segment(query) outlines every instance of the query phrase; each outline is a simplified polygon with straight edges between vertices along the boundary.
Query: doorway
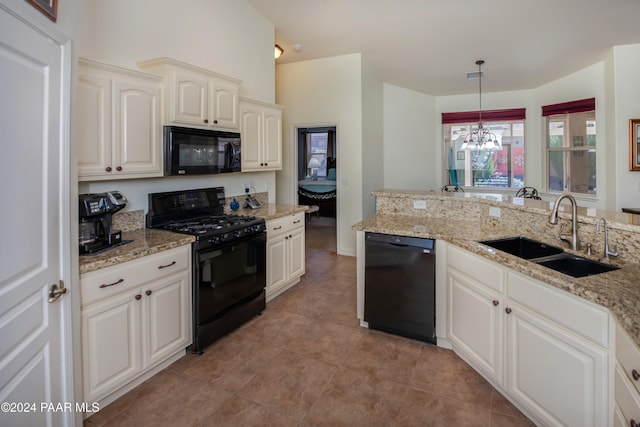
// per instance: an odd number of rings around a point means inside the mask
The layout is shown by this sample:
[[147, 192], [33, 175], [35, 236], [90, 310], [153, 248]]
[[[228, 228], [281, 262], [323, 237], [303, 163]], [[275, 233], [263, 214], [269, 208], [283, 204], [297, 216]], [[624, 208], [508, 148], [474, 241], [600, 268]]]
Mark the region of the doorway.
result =
[[308, 215], [307, 228], [307, 248], [315, 250], [325, 250], [337, 252], [337, 241], [336, 237], [337, 221], [337, 183], [336, 179], [337, 169], [337, 142], [335, 126], [323, 126], [321, 127], [303, 127], [297, 128], [297, 183], [297, 192], [298, 204], [313, 206], [317, 206], [317, 211]]

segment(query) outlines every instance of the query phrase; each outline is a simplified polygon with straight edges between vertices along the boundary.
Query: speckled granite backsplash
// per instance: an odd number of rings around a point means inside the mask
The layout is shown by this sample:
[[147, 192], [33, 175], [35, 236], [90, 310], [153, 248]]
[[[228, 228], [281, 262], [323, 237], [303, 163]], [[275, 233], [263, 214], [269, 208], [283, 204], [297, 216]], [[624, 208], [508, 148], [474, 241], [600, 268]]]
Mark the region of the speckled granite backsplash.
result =
[[[560, 219], [557, 225], [549, 224], [548, 220], [551, 209], [549, 202], [490, 194], [466, 193], [465, 194], [417, 191], [380, 190], [372, 193], [376, 198], [376, 213], [419, 217], [440, 218], [477, 222], [483, 231], [499, 234], [504, 230], [563, 248], [568, 252], [572, 252], [566, 243], [559, 240], [558, 234], [562, 226], [564, 235], [571, 235], [570, 205], [563, 202], [560, 213]], [[578, 240], [580, 244], [579, 253], [584, 253], [587, 244], [591, 243], [593, 258], [598, 259], [604, 252], [604, 231], [596, 231], [596, 223], [601, 217], [606, 219], [609, 232], [609, 243], [612, 250], [617, 245], [619, 256], [613, 260], [617, 263], [631, 263], [640, 264], [640, 224], [639, 215], [596, 210], [578, 207]], [[414, 200], [426, 200], [426, 209], [414, 209]], [[490, 215], [490, 208], [500, 211], [499, 217]]]
[[118, 212], [113, 215], [113, 228], [117, 230], [126, 231], [131, 231], [139, 229], [145, 227], [144, 220], [144, 210], [137, 210], [135, 211]]

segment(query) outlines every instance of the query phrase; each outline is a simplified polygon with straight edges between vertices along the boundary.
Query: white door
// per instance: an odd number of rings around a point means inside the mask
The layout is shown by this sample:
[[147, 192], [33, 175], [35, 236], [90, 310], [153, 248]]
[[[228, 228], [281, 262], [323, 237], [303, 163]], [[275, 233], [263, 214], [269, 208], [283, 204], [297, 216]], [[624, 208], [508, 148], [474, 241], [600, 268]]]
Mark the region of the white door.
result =
[[[33, 21], [41, 22], [38, 12], [32, 12], [28, 3], [14, 0], [0, 0], [0, 110], [1, 147], [0, 166], [0, 199], [3, 203], [0, 218], [0, 380], [0, 426], [52, 426], [73, 424], [75, 413], [40, 405], [73, 403], [73, 377], [70, 349], [70, 297], [64, 297], [56, 302], [48, 303], [51, 287], [69, 274], [69, 176], [63, 165], [68, 165], [69, 42], [58, 34], [46, 35], [12, 14], [10, 10]], [[51, 28], [49, 24], [42, 24], [43, 28]]]

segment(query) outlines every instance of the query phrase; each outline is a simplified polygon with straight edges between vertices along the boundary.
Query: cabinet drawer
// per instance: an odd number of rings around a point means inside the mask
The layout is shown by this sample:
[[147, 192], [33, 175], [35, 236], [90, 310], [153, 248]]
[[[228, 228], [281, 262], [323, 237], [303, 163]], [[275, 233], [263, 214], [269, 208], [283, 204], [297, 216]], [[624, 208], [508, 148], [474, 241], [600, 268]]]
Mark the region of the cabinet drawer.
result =
[[161, 277], [189, 268], [190, 252], [190, 245], [183, 246], [99, 270], [81, 275], [80, 280], [82, 306], [84, 306], [155, 280]]
[[640, 396], [634, 386], [630, 384], [629, 379], [618, 363], [615, 372], [615, 400], [624, 417], [627, 421], [624, 425], [630, 425], [630, 420], [635, 420], [636, 423], [640, 423]]
[[[640, 394], [640, 378], [635, 381], [633, 371], [635, 370], [635, 376], [640, 375], [640, 351], [632, 340], [620, 325], [617, 325], [616, 330], [616, 355], [618, 362], [632, 383], [637, 393]], [[639, 422], [640, 420], [635, 420]]]
[[502, 267], [483, 259], [479, 256], [447, 244], [447, 263], [449, 267], [452, 267], [470, 276], [488, 286], [502, 293], [503, 293]]
[[266, 225], [267, 227], [267, 237], [277, 236], [282, 233], [288, 232], [296, 228], [304, 227], [304, 212], [300, 212], [295, 214], [280, 218], [268, 221]]
[[603, 347], [608, 347], [608, 327], [609, 315], [607, 311], [588, 302], [569, 295], [562, 291], [553, 288], [548, 285], [509, 271], [507, 277], [508, 289], [507, 294], [508, 298], [518, 302]]

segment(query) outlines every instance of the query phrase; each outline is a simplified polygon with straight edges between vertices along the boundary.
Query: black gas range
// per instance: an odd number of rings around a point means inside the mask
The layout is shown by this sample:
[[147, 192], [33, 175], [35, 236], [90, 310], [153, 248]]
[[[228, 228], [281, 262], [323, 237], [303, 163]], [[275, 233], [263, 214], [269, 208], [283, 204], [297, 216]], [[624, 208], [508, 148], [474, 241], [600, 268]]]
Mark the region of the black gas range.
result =
[[209, 344], [263, 311], [265, 307], [266, 261], [266, 228], [264, 218], [224, 213], [225, 195], [223, 187], [148, 194], [149, 210], [146, 217], [146, 226], [194, 236], [196, 240], [192, 245], [193, 271], [193, 343], [189, 350], [199, 353]]

